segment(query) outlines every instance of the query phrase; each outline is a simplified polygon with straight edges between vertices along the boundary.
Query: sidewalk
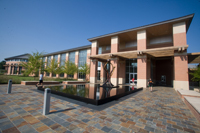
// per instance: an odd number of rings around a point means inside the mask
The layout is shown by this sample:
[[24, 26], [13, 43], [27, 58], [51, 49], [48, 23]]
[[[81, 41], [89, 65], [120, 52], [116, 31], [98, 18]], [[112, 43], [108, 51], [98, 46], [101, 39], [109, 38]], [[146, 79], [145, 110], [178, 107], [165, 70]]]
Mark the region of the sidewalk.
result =
[[25, 133], [34, 133], [41, 132], [45, 133], [49, 132], [86, 133], [100, 133], [107, 132], [111, 133], [134, 132], [141, 132], [145, 133], [152, 132], [165, 132], [163, 133], [172, 132], [200, 132], [200, 124], [173, 88], [165, 87], [153, 87], [153, 92], [149, 92], [148, 89], [137, 93], [129, 95], [120, 99], [101, 106], [95, 106], [54, 95], [51, 96], [51, 114], [44, 116], [42, 115], [43, 101], [43, 92], [36, 90], [36, 87], [32, 86], [13, 85], [12, 92], [11, 94], [6, 94], [7, 85], [0, 85], [0, 133], [16, 133], [20, 132]]

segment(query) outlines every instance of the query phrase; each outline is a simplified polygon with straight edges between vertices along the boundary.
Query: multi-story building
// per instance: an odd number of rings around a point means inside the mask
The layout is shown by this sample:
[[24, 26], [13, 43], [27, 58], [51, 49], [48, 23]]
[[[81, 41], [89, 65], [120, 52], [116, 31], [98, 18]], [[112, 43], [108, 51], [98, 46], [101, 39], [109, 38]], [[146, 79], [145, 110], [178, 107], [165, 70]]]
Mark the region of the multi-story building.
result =
[[20, 63], [23, 62], [27, 62], [30, 55], [31, 54], [25, 53], [27, 54], [24, 54], [16, 56], [5, 58], [6, 62], [5, 69], [7, 71], [6, 74], [9, 75], [21, 75], [22, 73], [23, 68], [22, 67]]
[[[134, 77], [138, 87], [147, 87], [148, 81], [151, 78], [156, 85], [161, 85], [172, 86], [176, 89], [189, 89], [188, 68], [188, 63], [200, 63], [200, 53], [187, 53], [187, 49], [188, 47], [186, 34], [193, 18], [194, 14], [156, 23], [139, 27], [121, 31], [103, 35], [95, 37], [88, 39], [91, 43], [91, 45], [66, 50], [47, 54], [43, 56], [43, 61], [46, 62], [45, 66], [49, 64], [51, 59], [55, 59], [57, 61], [62, 65], [68, 60], [75, 63], [78, 67], [85, 63], [90, 64], [90, 74], [86, 76], [90, 79], [90, 83], [95, 83], [99, 81], [104, 82], [106, 79], [106, 74], [104, 68], [104, 66], [108, 69], [112, 70], [114, 66], [115, 68], [113, 74], [111, 78], [111, 82], [115, 85], [122, 84], [129, 84]], [[74, 75], [67, 75], [63, 73], [59, 75], [54, 74], [50, 73], [45, 73], [44, 76], [49, 77], [72, 77], [79, 80], [86, 78], [79, 72]], [[109, 65], [105, 66], [108, 59], [112, 65], [108, 66]]]

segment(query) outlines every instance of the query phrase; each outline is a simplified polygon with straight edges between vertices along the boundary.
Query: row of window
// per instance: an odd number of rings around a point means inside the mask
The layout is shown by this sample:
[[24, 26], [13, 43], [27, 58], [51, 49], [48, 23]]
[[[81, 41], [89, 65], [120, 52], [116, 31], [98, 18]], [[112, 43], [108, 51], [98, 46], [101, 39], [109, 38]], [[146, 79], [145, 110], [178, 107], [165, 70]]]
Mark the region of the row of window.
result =
[[[84, 65], [86, 63], [87, 59], [87, 50], [80, 50], [79, 52], [78, 67], [80, 67]], [[60, 66], [63, 66], [65, 63], [66, 57], [66, 53], [62, 54], [60, 56]], [[75, 52], [70, 52], [69, 55], [69, 59], [67, 59], [71, 62], [75, 63]], [[85, 74], [83, 74], [80, 72], [78, 72], [78, 78], [81, 79], [85, 79]], [[50, 65], [51, 60], [51, 56], [48, 56], [47, 59], [47, 65]], [[53, 60], [54, 58], [57, 63], [58, 59], [58, 55], [54, 55], [53, 58]], [[60, 77], [64, 77], [64, 73], [62, 73], [61, 72]], [[68, 77], [73, 78], [74, 75], [68, 75]], [[43, 62], [45, 62], [45, 57], [43, 57]], [[57, 76], [55, 75], [57, 74], [52, 74], [53, 77]], [[49, 76], [49, 73], [46, 73], [46, 76]]]
[[26, 59], [11, 59], [9, 60], [5, 60], [8, 61], [17, 61], [28, 62], [28, 60]]
[[[21, 74], [22, 69], [21, 65], [19, 68], [16, 66], [11, 66], [10, 69], [10, 74], [17, 74], [18, 71], [18, 74]], [[14, 67], [14, 71], [12, 73], [12, 71]]]

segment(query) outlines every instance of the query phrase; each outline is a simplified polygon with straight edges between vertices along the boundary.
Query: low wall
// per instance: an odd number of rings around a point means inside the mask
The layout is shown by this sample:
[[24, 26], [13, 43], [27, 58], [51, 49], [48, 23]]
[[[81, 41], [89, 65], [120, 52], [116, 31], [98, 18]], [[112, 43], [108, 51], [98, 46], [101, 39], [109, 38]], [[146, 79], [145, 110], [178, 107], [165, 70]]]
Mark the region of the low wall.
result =
[[[35, 85], [40, 81], [21, 81], [21, 85]], [[43, 85], [54, 84], [60, 84], [60, 82], [56, 81], [43, 81]]]
[[61, 83], [66, 84], [84, 84], [88, 82], [84, 81], [64, 81]]

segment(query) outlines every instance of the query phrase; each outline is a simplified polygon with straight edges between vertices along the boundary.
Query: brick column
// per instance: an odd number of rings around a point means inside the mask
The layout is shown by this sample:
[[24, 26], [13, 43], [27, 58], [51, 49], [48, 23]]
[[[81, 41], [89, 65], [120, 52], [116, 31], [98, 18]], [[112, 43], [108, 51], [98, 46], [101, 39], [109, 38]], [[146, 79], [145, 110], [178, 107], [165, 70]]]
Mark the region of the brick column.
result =
[[[58, 61], [56, 62], [60, 63], [60, 55], [62, 54], [58, 54]], [[56, 78], [59, 78], [61, 76], [58, 74], [56, 74]], [[58, 64], [58, 67], [60, 67], [60, 64]]]
[[92, 99], [96, 99], [96, 89], [97, 91], [95, 84], [90, 84], [89, 91], [89, 98]]
[[101, 62], [101, 67], [100, 76], [101, 82], [105, 82], [106, 76], [107, 76], [105, 71], [104, 68], [105, 62]]
[[11, 66], [12, 70], [12, 74], [11, 72], [12, 76], [14, 73], [14, 64], [12, 68]]
[[[175, 89], [180, 89], [189, 90], [189, 86], [188, 69], [188, 61], [187, 50], [183, 52], [175, 52], [174, 55], [174, 78], [173, 85]], [[181, 22], [173, 25], [173, 42], [174, 46], [180, 46], [187, 45], [186, 38], [186, 26], [185, 22]]]
[[5, 64], [9, 66], [7, 67], [8, 71], [7, 69], [7, 75], [11, 75], [10, 74], [11, 65], [9, 64]]
[[[87, 49], [87, 60], [86, 61], [88, 66], [90, 66], [90, 59], [88, 58], [91, 54], [91, 49]], [[86, 77], [86, 81], [89, 81], [90, 77], [90, 74], [87, 74]], [[90, 71], [91, 71], [91, 70], [90, 69]]]
[[[78, 68], [79, 53], [79, 51], [76, 51], [75, 54], [75, 63]], [[74, 75], [74, 79], [78, 79], [78, 73], [75, 73]]]
[[[46, 69], [47, 63], [46, 64], [47, 61], [47, 57], [45, 57], [44, 69], [45, 67]], [[44, 77], [46, 77], [46, 72], [44, 72]]]
[[18, 63], [17, 74], [18, 76], [19, 74], [19, 65]]
[[[111, 60], [112, 65], [113, 63], [113, 67], [115, 67], [115, 71], [114, 69], [113, 74], [111, 77], [111, 83], [115, 86], [119, 85], [118, 84], [118, 74], [119, 60], [118, 58], [114, 58], [112, 59]], [[113, 36], [115, 37], [111, 37], [111, 53], [117, 53], [119, 49], [119, 45], [120, 41], [118, 36]]]
[[[147, 86], [147, 56], [145, 55], [140, 55], [139, 57], [138, 55], [137, 62], [137, 85], [138, 87], [142, 87], [146, 88]], [[145, 50], [146, 48], [146, 30], [142, 30], [144, 31], [138, 31], [137, 34], [137, 50], [140, 51]]]
[[[66, 53], [66, 60], [65, 61], [67, 62], [69, 58], [69, 53]], [[64, 78], [67, 78], [67, 74], [65, 72], [64, 74]]]
[[[49, 77], [52, 77], [52, 73], [49, 73]], [[53, 59], [53, 56], [52, 54], [51, 59], [50, 64]]]
[[[96, 83], [97, 79], [97, 64], [98, 60], [91, 60], [90, 69], [90, 83]], [[91, 50], [91, 55], [97, 55], [98, 53], [98, 42], [97, 41], [93, 41], [91, 45], [92, 45]]]

